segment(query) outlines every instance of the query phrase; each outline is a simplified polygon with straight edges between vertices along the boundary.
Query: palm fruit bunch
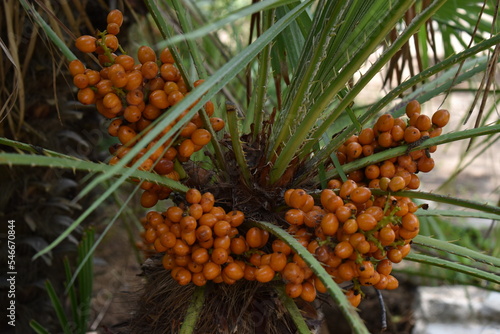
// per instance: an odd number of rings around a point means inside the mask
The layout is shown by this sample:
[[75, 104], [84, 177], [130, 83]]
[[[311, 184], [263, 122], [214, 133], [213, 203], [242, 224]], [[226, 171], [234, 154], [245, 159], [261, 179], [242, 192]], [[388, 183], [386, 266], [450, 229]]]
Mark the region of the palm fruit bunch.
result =
[[[70, 61], [69, 68], [75, 86], [79, 89], [77, 95], [79, 102], [86, 105], [95, 105], [100, 114], [109, 119], [108, 133], [120, 141], [110, 148], [110, 153], [114, 155], [109, 162], [113, 165], [119, 162], [148, 130], [154, 121], [189, 94], [188, 88], [168, 48], [163, 49], [157, 56], [154, 50], [147, 46], [140, 46], [137, 55], [138, 63], [134, 58], [123, 51], [116, 36], [123, 22], [123, 14], [118, 10], [112, 10], [107, 17], [107, 27], [105, 31], [97, 33], [97, 37], [86, 35], [77, 38], [75, 45], [81, 52], [97, 54], [99, 62], [102, 67], [100, 71], [89, 69], [78, 59]], [[179, 180], [179, 174], [175, 169], [176, 160], [182, 163], [188, 161], [191, 155], [209, 143], [212, 137], [211, 132], [206, 129], [199, 114], [197, 114], [189, 120], [183, 119], [189, 108], [180, 117], [170, 124], [151, 142], [136, 155], [128, 165], [130, 167], [145, 154], [178, 122], [184, 124], [178, 138], [170, 138], [144, 161], [138, 169], [164, 175], [175, 180]], [[153, 206], [161, 199], [167, 198], [171, 192], [170, 188], [146, 181], [141, 183], [141, 187], [144, 191], [141, 200], [141, 205], [148, 208]], [[214, 112], [214, 104], [210, 101], [204, 105], [204, 111], [210, 118], [210, 125], [214, 131], [222, 130], [225, 124], [223, 120], [212, 116]], [[192, 85], [195, 87], [203, 83], [203, 80], [198, 80]]]
[[407, 104], [406, 109], [407, 119], [402, 118], [395, 118], [389, 114], [381, 115], [372, 127], [363, 129], [358, 135], [354, 135], [339, 148], [336, 154], [341, 165], [390, 148], [407, 144], [409, 149], [406, 154], [374, 164], [349, 173], [348, 178], [358, 183], [364, 183], [371, 188], [379, 188], [385, 190], [396, 191], [404, 189], [419, 189], [420, 181], [416, 172], [430, 172], [434, 167], [434, 161], [430, 154], [436, 151], [437, 145], [429, 148], [411, 151], [412, 147], [416, 146], [426, 140], [440, 135], [444, 126], [448, 123], [451, 114], [445, 109], [437, 110], [431, 117], [421, 114], [421, 107], [418, 101], [414, 100]]
[[[418, 189], [420, 182], [416, 173], [431, 171], [434, 162], [426, 150], [419, 150], [365, 167], [349, 174], [346, 181], [335, 179], [329, 180], [327, 189], [309, 194], [305, 189], [289, 189], [284, 192], [283, 199], [288, 208], [284, 215], [287, 232], [294, 237], [317, 258], [336, 283], [346, 286], [345, 293], [352, 305], [359, 306], [363, 293], [360, 286], [373, 286], [378, 289], [396, 289], [400, 283], [391, 273], [393, 263], [400, 263], [409, 253], [411, 241], [419, 232], [419, 221], [415, 213], [419, 207], [407, 197], [394, 196], [390, 193], [405, 189]], [[314, 301], [318, 293], [326, 293], [326, 288], [304, 261], [282, 240], [270, 238], [268, 232], [256, 227], [242, 225], [246, 217], [242, 211], [232, 211], [226, 214], [223, 208], [212, 205], [215, 200], [212, 194], [190, 189], [184, 201], [177, 206], [169, 207], [164, 213], [150, 212], [143, 221], [145, 243], [153, 246], [156, 252], [163, 253], [163, 265], [179, 284], [205, 285], [207, 281], [232, 284], [241, 279], [264, 283], [279, 280], [285, 284], [285, 291], [292, 298], [299, 297], [308, 302]], [[415, 100], [406, 106], [407, 121], [387, 115], [380, 116], [373, 127], [362, 130], [359, 136], [353, 136], [338, 150], [337, 155], [342, 164], [394, 146], [421, 142], [427, 138], [439, 135], [449, 119], [449, 113], [445, 110], [438, 110], [431, 118], [420, 114], [420, 105]], [[373, 195], [372, 188], [390, 191], [381, 195]]]

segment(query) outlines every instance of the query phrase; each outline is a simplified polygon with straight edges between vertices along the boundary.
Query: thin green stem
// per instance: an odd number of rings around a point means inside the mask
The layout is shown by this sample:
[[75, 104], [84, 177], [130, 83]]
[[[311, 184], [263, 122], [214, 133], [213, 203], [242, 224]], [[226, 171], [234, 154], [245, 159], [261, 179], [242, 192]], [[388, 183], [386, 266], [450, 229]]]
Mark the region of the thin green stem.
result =
[[[196, 43], [193, 39], [188, 39], [186, 41], [192, 58], [199, 78], [207, 78], [208, 74], [205, 68], [198, 45]], [[170, 0], [170, 1], [177, 14], [178, 19], [184, 33], [190, 33], [193, 29], [191, 22], [188, 18], [186, 11], [184, 7], [179, 0]]]
[[50, 332], [43, 326], [35, 320], [30, 320], [30, 327], [38, 334], [50, 334]]
[[311, 332], [304, 319], [299, 308], [297, 306], [293, 299], [288, 296], [285, 292], [285, 288], [281, 285], [276, 287], [276, 290], [280, 299], [290, 315], [297, 328], [297, 332], [300, 334], [310, 334]]
[[209, 131], [211, 135], [211, 143], [214, 149], [216, 158], [216, 163], [218, 168], [223, 172], [225, 179], [229, 179], [229, 175], [228, 166], [221, 146], [217, 138], [216, 133], [213, 128], [211, 124], [210, 119], [207, 113], [202, 109], [198, 113], [203, 123], [205, 129]]
[[439, 267], [449, 269], [458, 272], [463, 273], [469, 276], [475, 277], [489, 281], [500, 285], [500, 276], [472, 267], [466, 265], [453, 262], [435, 257], [422, 254], [409, 253], [405, 259], [410, 261], [417, 262]]
[[71, 331], [68, 320], [58, 296], [56, 293], [54, 288], [51, 282], [47, 280], [45, 283], [45, 287], [57, 316], [62, 329], [65, 334], [71, 334]]
[[[262, 129], [262, 121], [264, 112], [264, 106], [267, 89], [268, 78], [270, 63], [271, 47], [272, 43], [268, 43], [262, 51], [259, 58], [259, 63], [258, 76], [256, 81], [255, 98], [255, 102], [253, 105], [253, 111], [249, 111], [249, 114], [253, 114], [253, 141], [256, 141]], [[263, 11], [263, 22], [264, 20], [263, 30], [267, 30], [272, 25], [274, 18], [274, 10]]]
[[[93, 173], [104, 172], [109, 172], [112, 170], [112, 166], [82, 160], [70, 159], [63, 157], [30, 155], [11, 153], [0, 153], [0, 165], [7, 165], [11, 166], [16, 165], [22, 165], [36, 167], [61, 168], [74, 170], [81, 170]], [[185, 193], [189, 188], [178, 182], [163, 176], [149, 172], [136, 170], [130, 173], [130, 178], [150, 181], [162, 185], [166, 186], [176, 191]], [[130, 168], [125, 168], [112, 173], [116, 176], [123, 176]]]
[[202, 309], [205, 299], [205, 286], [197, 286], [194, 290], [192, 297], [191, 302], [188, 308], [181, 327], [179, 333], [182, 334], [190, 334], [195, 333], [196, 325]]
[[500, 267], [500, 259], [492, 256], [477, 252], [468, 248], [457, 245], [447, 241], [439, 240], [425, 236], [419, 235], [412, 240], [414, 244], [439, 250], [444, 251], [449, 254], [453, 254], [486, 264], [491, 266]]
[[30, 6], [26, 0], [20, 0], [21, 5], [23, 6], [25, 10], [29, 15], [33, 16], [36, 22], [40, 25], [47, 35], [50, 40], [57, 46], [68, 61], [76, 60], [77, 58], [67, 46], [44, 20], [38, 12], [31, 6]]
[[247, 187], [251, 187], [251, 176], [242, 146], [241, 144], [239, 130], [239, 122], [237, 118], [237, 113], [234, 105], [227, 103], [227, 115], [229, 132], [230, 132], [232, 146], [236, 161], [240, 169], [241, 175]]

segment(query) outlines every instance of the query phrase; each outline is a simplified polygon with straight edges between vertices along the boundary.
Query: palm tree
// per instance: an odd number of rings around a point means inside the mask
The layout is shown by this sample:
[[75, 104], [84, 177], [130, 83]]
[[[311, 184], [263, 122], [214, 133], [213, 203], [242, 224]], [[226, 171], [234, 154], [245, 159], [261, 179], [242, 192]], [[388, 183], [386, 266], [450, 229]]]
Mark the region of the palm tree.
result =
[[[225, 211], [239, 210], [245, 213], [246, 219], [238, 233], [245, 234], [255, 227], [271, 236], [270, 240], [282, 240], [305, 262], [305, 266], [317, 277], [316, 286], [324, 285], [325, 299], [337, 305], [355, 333], [368, 333], [366, 328], [340, 288], [350, 290], [352, 285], [338, 285], [323, 265], [297, 239], [284, 216], [288, 206], [303, 208], [285, 199], [287, 189], [301, 189], [319, 205], [320, 190], [328, 188], [328, 180], [337, 179], [341, 185], [368, 166], [379, 166], [384, 162], [417, 150], [423, 154], [435, 145], [483, 136], [490, 142], [497, 140], [498, 122], [485, 123], [487, 118], [478, 118], [477, 128], [417, 140], [412, 145], [409, 140], [362, 158], [341, 161], [340, 154], [352, 136], [376, 122], [383, 111], [393, 119], [402, 116], [407, 105], [419, 105], [436, 98], [449, 97], [454, 86], [481, 72], [486, 78], [479, 91], [492, 89], [492, 72], [498, 60], [496, 8], [486, 1], [478, 22], [478, 34], [471, 25], [462, 25], [474, 41], [452, 54], [451, 40], [464, 41], [464, 34], [458, 34], [453, 20], [459, 16], [468, 23], [475, 22], [450, 1], [438, 0], [432, 2], [394, 1], [261, 1], [238, 9], [218, 21], [209, 24], [198, 2], [174, 0], [162, 5], [146, 0], [146, 5], [162, 36], [161, 48], [168, 46], [189, 90], [197, 77], [206, 80], [160, 116], [124, 157], [110, 167], [58, 156], [30, 160], [39, 165], [84, 169], [105, 174], [95, 176], [78, 197], [83, 197], [98, 184], [116, 175], [118, 179], [54, 242], [38, 254], [45, 254], [58, 244], [129, 177], [158, 183], [182, 195], [169, 197], [179, 206], [189, 187], [212, 193]], [[217, 284], [179, 286], [160, 264], [164, 254], [149, 258], [144, 269], [148, 281], [128, 330], [156, 333], [173, 332], [240, 332], [307, 332], [318, 325], [321, 315], [309, 303], [293, 300], [284, 293], [284, 283], [278, 274], [273, 284], [242, 280], [233, 285]], [[225, 137], [212, 131], [204, 110], [198, 114], [213, 139], [206, 149], [187, 159], [180, 159], [176, 170], [187, 179], [180, 182], [151, 173], [135, 170], [149, 158], [147, 154], [133, 158], [145, 146], [152, 152], [170, 146], [170, 141], [211, 98], [216, 102], [216, 114], [227, 123]], [[407, 260], [466, 273], [466, 283], [493, 287], [500, 282], [491, 272], [500, 263], [493, 257], [428, 236], [416, 236], [414, 241], [423, 251], [407, 255]], [[431, 193], [412, 191], [395, 192], [394, 196], [448, 203], [477, 210], [469, 216], [498, 219], [498, 207]], [[380, 73], [397, 81], [385, 80], [387, 92], [374, 102], [364, 103], [361, 95]], [[12, 164], [27, 164], [22, 156], [2, 153], [0, 157]], [[445, 42], [446, 58], [438, 59], [436, 36], [441, 36]], [[220, 35], [211, 33], [223, 25], [232, 42], [226, 47]], [[456, 263], [450, 253], [479, 260], [479, 265], [470, 262]], [[371, 189], [370, 195], [386, 198], [388, 188]], [[444, 252], [441, 259], [425, 255], [431, 247]], [[251, 15], [250, 28], [235, 23]], [[76, 57], [55, 39], [70, 61]], [[330, 248], [335, 248], [343, 242], [332, 236]], [[429, 48], [437, 51], [432, 60], [427, 57]], [[356, 278], [352, 282], [358, 295], [360, 282]], [[272, 252], [270, 243], [261, 247], [266, 252]], [[319, 233], [314, 229], [304, 229], [305, 233]], [[312, 237], [319, 244], [326, 239]], [[451, 209], [448, 215], [459, 215]], [[242, 35], [251, 42], [247, 46]]]

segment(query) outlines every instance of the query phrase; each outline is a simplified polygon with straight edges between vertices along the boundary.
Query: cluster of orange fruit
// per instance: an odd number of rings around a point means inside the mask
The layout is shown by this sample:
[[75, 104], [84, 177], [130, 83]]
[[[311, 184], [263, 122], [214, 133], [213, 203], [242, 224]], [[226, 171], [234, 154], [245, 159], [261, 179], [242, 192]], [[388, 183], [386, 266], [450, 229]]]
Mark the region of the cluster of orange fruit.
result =
[[[392, 147], [408, 144], [410, 149], [427, 139], [439, 136], [442, 132], [442, 128], [449, 122], [450, 114], [446, 109], [437, 110], [431, 117], [420, 113], [421, 107], [418, 101], [414, 100], [407, 104], [406, 109], [407, 120], [396, 118], [389, 114], [385, 114], [379, 117], [373, 127], [363, 129], [359, 135], [354, 135], [341, 146], [336, 154], [341, 165]], [[430, 154], [436, 151], [437, 147], [433, 146], [428, 149], [415, 150], [403, 155], [351, 172], [347, 177], [358, 183], [362, 182], [367, 184], [369, 188], [379, 188], [384, 190], [397, 191], [404, 189], [417, 189], [420, 185], [420, 181], [416, 173], [421, 172], [430, 172], [434, 167], [434, 161]]]
[[[180, 72], [176, 66], [170, 50], [166, 48], [157, 56], [154, 50], [147, 46], [140, 46], [137, 55], [138, 63], [128, 54], [115, 55], [114, 51], [121, 50], [117, 36], [123, 21], [123, 14], [118, 10], [113, 10], [108, 14], [106, 31], [98, 34], [99, 38], [87, 34], [76, 39], [75, 45], [81, 51], [87, 53], [96, 53], [102, 69], [98, 71], [85, 68], [84, 64], [78, 59], [70, 62], [69, 67], [75, 85], [78, 89], [78, 100], [83, 104], [95, 104], [99, 113], [111, 120], [108, 127], [108, 132], [112, 137], [117, 137], [120, 143], [111, 147], [110, 151], [113, 156], [109, 163], [116, 164], [127, 154], [139, 139], [147, 133], [151, 124], [171, 107], [182, 100], [189, 92]], [[152, 171], [175, 180], [179, 180], [179, 174], [174, 168], [175, 159], [181, 162], [187, 161], [193, 153], [199, 150], [210, 142], [212, 135], [204, 126], [202, 119], [198, 113], [188, 121], [183, 116], [191, 109], [188, 108], [172, 123], [167, 126], [155, 140], [151, 142], [136, 155], [127, 166], [132, 165], [145, 154], [178, 122], [184, 123], [178, 139], [174, 141], [170, 138], [144, 161], [138, 169]], [[144, 190], [140, 203], [147, 208], [154, 206], [160, 199], [166, 199], [172, 192], [169, 188], [145, 181], [140, 186]], [[210, 119], [210, 125], [214, 131], [220, 131], [226, 125], [221, 118], [213, 117], [214, 105], [210, 100], [204, 105], [204, 110]], [[194, 83], [194, 87], [202, 84], [204, 80], [199, 80]]]
[[[409, 254], [411, 241], [419, 232], [419, 221], [415, 213], [419, 207], [407, 197], [384, 195], [375, 196], [369, 188], [379, 188], [393, 192], [405, 189], [417, 189], [420, 183], [415, 173], [419, 171], [428, 172], [428, 152], [419, 150], [372, 165], [350, 174], [345, 182], [335, 179], [329, 181], [327, 189], [323, 190], [317, 198], [302, 189], [289, 189], [284, 194], [284, 200], [288, 208], [283, 219], [289, 224], [287, 232], [292, 235], [317, 258], [336, 283], [346, 286], [345, 293], [352, 305], [359, 306], [362, 296], [361, 286], [373, 286], [378, 289], [396, 289], [400, 283], [391, 273], [393, 263], [399, 263]], [[231, 284], [240, 279], [255, 280], [265, 283], [275, 279], [284, 280], [286, 293], [293, 298], [301, 297], [304, 301], [313, 301], [318, 293], [326, 292], [325, 286], [302, 259], [285, 243], [278, 239], [271, 241], [267, 232], [256, 227], [251, 227], [242, 234], [238, 228], [244, 219], [244, 213], [237, 211], [226, 214], [222, 208], [209, 206], [202, 210], [193, 198], [203, 201], [205, 195], [213, 201], [213, 196], [208, 193], [201, 195], [198, 190], [192, 189], [185, 195], [189, 207], [183, 205], [170, 207], [162, 216], [158, 213], [150, 213], [144, 223], [146, 231], [143, 238], [159, 252], [166, 252], [163, 258], [163, 265], [181, 285], [191, 282], [197, 285], [203, 285], [209, 280]], [[366, 129], [343, 145], [337, 155], [343, 163], [389, 147], [410, 143], [439, 135], [449, 119], [449, 113], [445, 110], [438, 110], [431, 118], [420, 114], [420, 105], [415, 101], [411, 101], [406, 108], [408, 122], [385, 115], [380, 117], [373, 128]], [[391, 139], [390, 146], [384, 143], [388, 135]], [[353, 155], [354, 147], [362, 153]], [[163, 231], [169, 231], [169, 237], [164, 236]], [[162, 217], [162, 225], [155, 222]], [[186, 231], [187, 221], [191, 223]]]
[[[168, 208], [164, 213], [152, 211], [141, 221], [144, 227], [143, 240], [158, 253], [164, 253], [162, 262], [165, 269], [170, 270], [172, 276], [181, 286], [191, 283], [200, 286], [210, 282], [232, 284], [241, 279], [265, 283], [279, 278], [285, 282], [285, 291], [292, 298], [300, 297], [309, 302], [316, 298], [317, 292], [324, 293], [328, 290], [299, 255], [294, 252], [284, 241], [277, 239], [270, 241], [268, 232], [256, 227], [239, 228], [246, 218], [242, 211], [225, 212], [223, 208], [214, 205], [215, 199], [211, 193], [202, 193], [196, 189], [190, 189], [186, 194], [185, 202]], [[339, 194], [331, 189], [322, 190], [319, 201], [321, 205], [316, 205], [314, 197], [301, 189], [289, 189], [284, 195], [286, 204], [292, 208], [285, 213], [285, 219], [290, 225], [287, 230], [322, 263], [337, 284], [349, 281], [353, 283], [345, 293], [354, 306], [359, 305], [362, 295], [360, 285], [371, 285], [379, 289], [394, 289], [398, 287], [398, 280], [391, 275], [392, 263], [398, 263], [410, 252], [410, 242], [419, 232], [419, 221], [413, 213], [419, 208], [409, 200], [383, 196], [374, 198], [370, 190], [350, 180], [340, 185]], [[399, 206], [400, 201], [406, 203], [408, 209], [403, 213]]]
[[[349, 288], [346, 293], [351, 303], [356, 306], [360, 303], [362, 294], [359, 286], [373, 286], [378, 289], [394, 289], [398, 287], [398, 280], [391, 275], [392, 263], [399, 263], [410, 252], [410, 242], [419, 232], [419, 221], [414, 213], [418, 208], [410, 199], [384, 196], [374, 196], [370, 189], [351, 180], [344, 182], [331, 180], [328, 185], [333, 188], [325, 189], [321, 192], [318, 205], [316, 205], [313, 196], [302, 189], [290, 189], [285, 192], [285, 201], [290, 208], [286, 213], [284, 218], [290, 225], [287, 231], [309, 250], [338, 284], [346, 284]], [[283, 277], [287, 281], [286, 292], [292, 297], [296, 297], [300, 288], [296, 283]], [[304, 272], [308, 271], [302, 262], [295, 257], [293, 260]], [[324, 288], [315, 278], [315, 289], [323, 293]], [[405, 209], [401, 209], [402, 203], [406, 204]]]

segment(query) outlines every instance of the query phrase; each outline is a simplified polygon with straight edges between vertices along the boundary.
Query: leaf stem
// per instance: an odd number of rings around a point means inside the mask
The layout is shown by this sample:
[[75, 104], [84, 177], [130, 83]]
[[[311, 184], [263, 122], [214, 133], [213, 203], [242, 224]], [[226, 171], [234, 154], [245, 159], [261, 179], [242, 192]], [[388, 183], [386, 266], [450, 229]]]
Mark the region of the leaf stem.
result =
[[236, 161], [240, 169], [241, 175], [247, 187], [251, 187], [251, 176], [242, 146], [241, 144], [239, 132], [239, 122], [238, 122], [236, 109], [234, 105], [226, 101], [226, 106], [229, 132], [230, 132], [232, 146]]
[[287, 310], [296, 326], [299, 334], [310, 334], [311, 332], [301, 313], [300, 309], [297, 306], [293, 299], [288, 296], [285, 292], [285, 288], [281, 285], [276, 287], [276, 291], [278, 292], [279, 297], [283, 303], [283, 304]]
[[179, 332], [181, 334], [191, 334], [195, 332], [197, 322], [203, 306], [205, 299], [205, 286], [197, 286], [194, 290], [191, 302], [188, 308], [182, 325]]
[[[271, 42], [265, 46], [260, 55], [259, 62], [258, 76], [256, 81], [255, 98], [255, 103], [249, 105], [253, 106], [253, 112], [249, 111], [249, 115], [253, 114], [253, 141], [256, 141], [262, 129], [262, 121], [264, 112], [264, 106], [267, 89], [268, 77], [270, 64]], [[264, 20], [263, 31], [267, 30], [272, 24], [274, 17], [274, 10], [268, 10], [263, 12], [263, 22]]]

